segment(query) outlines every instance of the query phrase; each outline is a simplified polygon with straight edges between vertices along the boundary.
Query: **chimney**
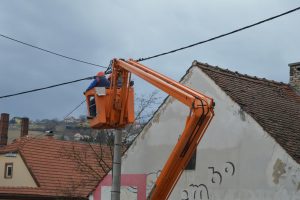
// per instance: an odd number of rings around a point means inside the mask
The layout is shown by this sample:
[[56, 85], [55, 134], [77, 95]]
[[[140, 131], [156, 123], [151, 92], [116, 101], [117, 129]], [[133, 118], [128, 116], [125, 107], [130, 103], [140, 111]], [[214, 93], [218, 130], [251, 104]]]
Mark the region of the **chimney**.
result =
[[27, 118], [22, 118], [21, 121], [21, 132], [20, 136], [22, 137], [28, 135], [28, 133], [29, 119]]
[[8, 136], [8, 132], [9, 118], [9, 114], [5, 113], [3, 113], [1, 114], [0, 129], [0, 146], [3, 146], [7, 145]]
[[300, 62], [296, 62], [298, 63], [293, 63], [289, 64], [290, 70], [290, 79], [289, 83], [298, 94], [300, 94]]

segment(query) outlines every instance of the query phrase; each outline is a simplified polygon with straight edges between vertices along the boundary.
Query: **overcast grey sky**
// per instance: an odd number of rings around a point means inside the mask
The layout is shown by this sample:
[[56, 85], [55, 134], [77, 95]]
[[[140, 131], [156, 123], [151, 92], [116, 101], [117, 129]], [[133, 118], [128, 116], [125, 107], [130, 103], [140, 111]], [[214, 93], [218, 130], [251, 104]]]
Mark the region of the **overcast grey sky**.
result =
[[[211, 1], [195, 0], [151, 0], [146, 1], [138, 0], [108, 0], [104, 1], [68, 0], [29, 0], [25, 1], [9, 0], [2, 0], [0, 4], [0, 33], [62, 54], [106, 66], [112, 58], [136, 58], [149, 56], [193, 43], [224, 33], [300, 6], [300, 2], [295, 0], [249, 0], [245, 1], [235, 0], [215, 0]], [[174, 54], [143, 62], [146, 65], [177, 80], [184, 75], [186, 70], [190, 67], [193, 60], [204, 62], [248, 74], [288, 83], [289, 70], [288, 63], [300, 61], [299, 47], [300, 43], [300, 11], [230, 36]], [[63, 59], [13, 42], [0, 37], [0, 96], [21, 91], [37, 88], [94, 75], [100, 68]], [[26, 116], [34, 119], [49, 118], [62, 118], [85, 98], [82, 93], [90, 82], [86, 81], [70, 85], [38, 92], [0, 100], [0, 112], [6, 112], [14, 116]], [[148, 84], [136, 78], [136, 91], [137, 95], [148, 93], [154, 90]], [[85, 114], [85, 106], [82, 106], [74, 115]]]

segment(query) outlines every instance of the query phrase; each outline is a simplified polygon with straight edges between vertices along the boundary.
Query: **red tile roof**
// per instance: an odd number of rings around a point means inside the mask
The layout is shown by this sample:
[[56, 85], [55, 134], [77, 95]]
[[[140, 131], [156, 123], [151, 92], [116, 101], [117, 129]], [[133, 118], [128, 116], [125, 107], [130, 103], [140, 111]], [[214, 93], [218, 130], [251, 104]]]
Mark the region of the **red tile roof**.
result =
[[108, 146], [96, 144], [90, 144], [56, 140], [51, 137], [34, 138], [30, 137], [24, 137], [7, 146], [0, 148], [0, 154], [11, 152], [19, 152], [25, 163], [29, 171], [32, 175], [38, 187], [37, 188], [29, 187], [0, 187], [0, 197], [27, 197], [45, 199], [49, 199], [59, 197], [71, 197], [86, 198], [93, 190], [101, 179], [108, 173], [112, 165], [111, 151]]
[[286, 151], [294, 160], [300, 163], [300, 96], [287, 84], [249, 76], [212, 66], [195, 61], [193, 65], [198, 67], [206, 74], [228, 95], [237, 103], [241, 106], [242, 109], [250, 115], [260, 124], [262, 128], [272, 136]]

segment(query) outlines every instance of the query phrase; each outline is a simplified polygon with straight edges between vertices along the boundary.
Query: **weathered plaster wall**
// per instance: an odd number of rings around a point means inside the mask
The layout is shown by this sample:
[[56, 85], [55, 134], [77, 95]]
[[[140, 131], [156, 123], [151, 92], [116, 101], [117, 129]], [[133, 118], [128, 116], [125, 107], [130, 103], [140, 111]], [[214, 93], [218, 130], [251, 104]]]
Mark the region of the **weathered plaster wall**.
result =
[[[0, 186], [4, 186], [9, 187], [9, 186], [20, 187], [22, 186], [27, 187], [37, 187], [37, 186], [35, 182], [29, 172], [21, 157], [17, 152], [14, 157], [8, 157], [3, 154], [0, 155]], [[5, 167], [5, 163], [13, 163], [13, 177], [8, 179], [4, 178]]]
[[[196, 169], [184, 172], [172, 193], [170, 199], [187, 200], [210, 199], [293, 199], [300, 199], [300, 165], [295, 162], [257, 123], [234, 102], [208, 77], [198, 68], [194, 66], [185, 77], [183, 81], [185, 84], [214, 98], [216, 103], [215, 112], [215, 116], [202, 140], [199, 145], [197, 151]], [[122, 166], [122, 174], [147, 174], [147, 195], [174, 145], [177, 141], [182, 131], [185, 124], [185, 119], [188, 114], [188, 110], [185, 106], [169, 97], [163, 105], [123, 157]]]
[[246, 113], [241, 110], [240, 106], [235, 103], [198, 68], [193, 68], [191, 77], [186, 82], [186, 84], [203, 92], [208, 95], [213, 97], [216, 103], [215, 111], [216, 115], [206, 133], [198, 148], [197, 155], [196, 171], [186, 171], [182, 176], [180, 180], [172, 194], [171, 199], [208, 199], [300, 199], [300, 165], [295, 162], [275, 141], [271, 136], [267, 133]]

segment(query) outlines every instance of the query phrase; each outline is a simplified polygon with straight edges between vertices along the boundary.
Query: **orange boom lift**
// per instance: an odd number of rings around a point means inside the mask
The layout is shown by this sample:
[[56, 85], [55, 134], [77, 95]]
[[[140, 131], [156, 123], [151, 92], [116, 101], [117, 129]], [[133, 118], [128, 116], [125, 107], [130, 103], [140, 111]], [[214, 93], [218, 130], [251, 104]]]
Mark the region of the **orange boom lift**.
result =
[[202, 94], [163, 75], [131, 59], [126, 61], [121, 59], [114, 59], [112, 62], [112, 72], [111, 85], [109, 89], [101, 88], [95, 88], [85, 93], [89, 110], [90, 103], [90, 98], [95, 98], [97, 116], [89, 121], [92, 128], [100, 129], [111, 128], [121, 128], [129, 124], [134, 122], [134, 90], [130, 83], [132, 73], [155, 86], [181, 102], [191, 109], [187, 117], [185, 128], [162, 170], [148, 198], [152, 200], [164, 200], [168, 198], [182, 173], [191, 158], [214, 115], [213, 109], [214, 105], [213, 99]]

